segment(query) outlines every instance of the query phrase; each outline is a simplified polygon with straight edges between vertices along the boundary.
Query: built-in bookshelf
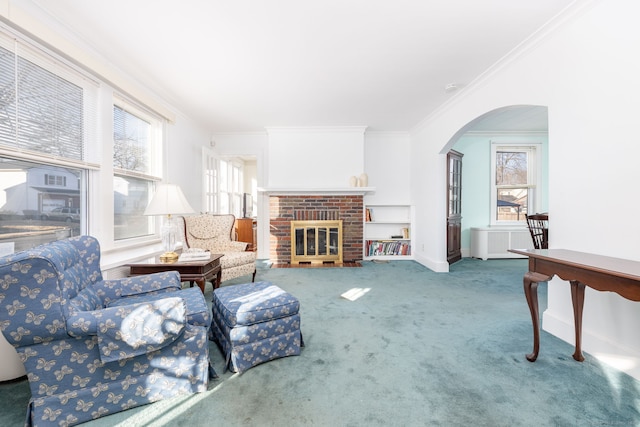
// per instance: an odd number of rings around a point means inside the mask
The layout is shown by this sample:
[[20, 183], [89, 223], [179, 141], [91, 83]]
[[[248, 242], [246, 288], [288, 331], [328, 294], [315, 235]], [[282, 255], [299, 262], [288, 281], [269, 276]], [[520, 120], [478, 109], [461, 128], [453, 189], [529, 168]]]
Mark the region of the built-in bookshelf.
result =
[[412, 210], [411, 205], [378, 205], [370, 204], [365, 206], [363, 260], [370, 260], [381, 259], [388, 260], [413, 259], [411, 244]]

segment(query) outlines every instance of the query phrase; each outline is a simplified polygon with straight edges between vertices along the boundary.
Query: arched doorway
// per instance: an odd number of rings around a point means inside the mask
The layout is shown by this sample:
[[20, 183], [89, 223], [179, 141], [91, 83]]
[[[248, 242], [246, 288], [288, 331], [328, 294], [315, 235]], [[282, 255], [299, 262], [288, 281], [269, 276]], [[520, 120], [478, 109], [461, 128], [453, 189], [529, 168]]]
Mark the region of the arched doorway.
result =
[[[464, 155], [464, 173], [462, 184], [460, 213], [461, 219], [460, 244], [462, 257], [477, 256], [479, 250], [474, 245], [472, 234], [481, 228], [496, 230], [508, 227], [515, 229], [514, 234], [508, 236], [501, 234], [501, 242], [494, 242], [505, 247], [490, 247], [487, 257], [483, 251], [481, 258], [492, 257], [498, 258], [513, 257], [506, 250], [514, 244], [521, 247], [522, 242], [530, 243], [527, 233], [521, 233], [522, 229], [526, 229], [526, 222], [523, 214], [527, 209], [539, 212], [548, 210], [548, 130], [547, 107], [530, 105], [515, 105], [502, 107], [488, 112], [467, 123], [451, 138], [441, 152], [443, 156], [450, 150], [454, 150]], [[530, 175], [532, 182], [526, 183], [528, 206], [520, 206], [521, 201], [515, 198], [508, 203], [504, 203], [504, 193], [498, 193], [496, 182], [496, 147], [510, 147], [515, 151], [535, 147], [534, 154], [527, 158], [527, 167], [533, 168]], [[509, 217], [507, 211], [512, 208], [515, 213]], [[512, 237], [520, 240], [510, 241]]]

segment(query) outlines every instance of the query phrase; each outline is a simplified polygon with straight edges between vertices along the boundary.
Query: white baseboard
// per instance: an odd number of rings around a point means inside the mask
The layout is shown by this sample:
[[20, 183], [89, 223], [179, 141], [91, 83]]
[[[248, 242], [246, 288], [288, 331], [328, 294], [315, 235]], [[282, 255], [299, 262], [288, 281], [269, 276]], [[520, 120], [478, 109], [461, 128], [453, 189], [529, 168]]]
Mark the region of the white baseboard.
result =
[[431, 270], [435, 272], [449, 272], [449, 265], [447, 261], [442, 262], [433, 260], [427, 257], [423, 256], [419, 254], [415, 254], [415, 261], [423, 265]]

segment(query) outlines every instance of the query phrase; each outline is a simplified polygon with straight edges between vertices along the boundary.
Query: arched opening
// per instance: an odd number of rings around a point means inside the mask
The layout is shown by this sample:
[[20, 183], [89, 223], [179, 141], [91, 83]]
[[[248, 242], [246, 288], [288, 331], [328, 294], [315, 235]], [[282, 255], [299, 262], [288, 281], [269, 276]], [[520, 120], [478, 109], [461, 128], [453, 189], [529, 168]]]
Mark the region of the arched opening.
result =
[[[499, 108], [481, 115], [468, 123], [455, 133], [442, 150], [443, 155], [452, 150], [464, 154], [462, 173], [460, 249], [463, 257], [492, 258], [504, 258], [516, 256], [507, 252], [509, 247], [529, 247], [532, 243], [526, 227], [525, 213], [548, 212], [548, 123], [547, 106], [514, 105]], [[497, 234], [489, 236], [489, 232]]]

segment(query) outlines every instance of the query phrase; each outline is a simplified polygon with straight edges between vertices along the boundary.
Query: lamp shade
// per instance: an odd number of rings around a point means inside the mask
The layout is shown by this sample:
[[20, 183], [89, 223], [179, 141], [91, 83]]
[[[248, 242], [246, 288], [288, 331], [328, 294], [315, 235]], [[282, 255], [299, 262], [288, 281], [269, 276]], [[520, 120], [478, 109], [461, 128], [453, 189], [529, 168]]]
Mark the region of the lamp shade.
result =
[[144, 215], [169, 215], [194, 213], [194, 211], [187, 201], [179, 186], [174, 184], [157, 184], [156, 191], [151, 201], [145, 210]]

